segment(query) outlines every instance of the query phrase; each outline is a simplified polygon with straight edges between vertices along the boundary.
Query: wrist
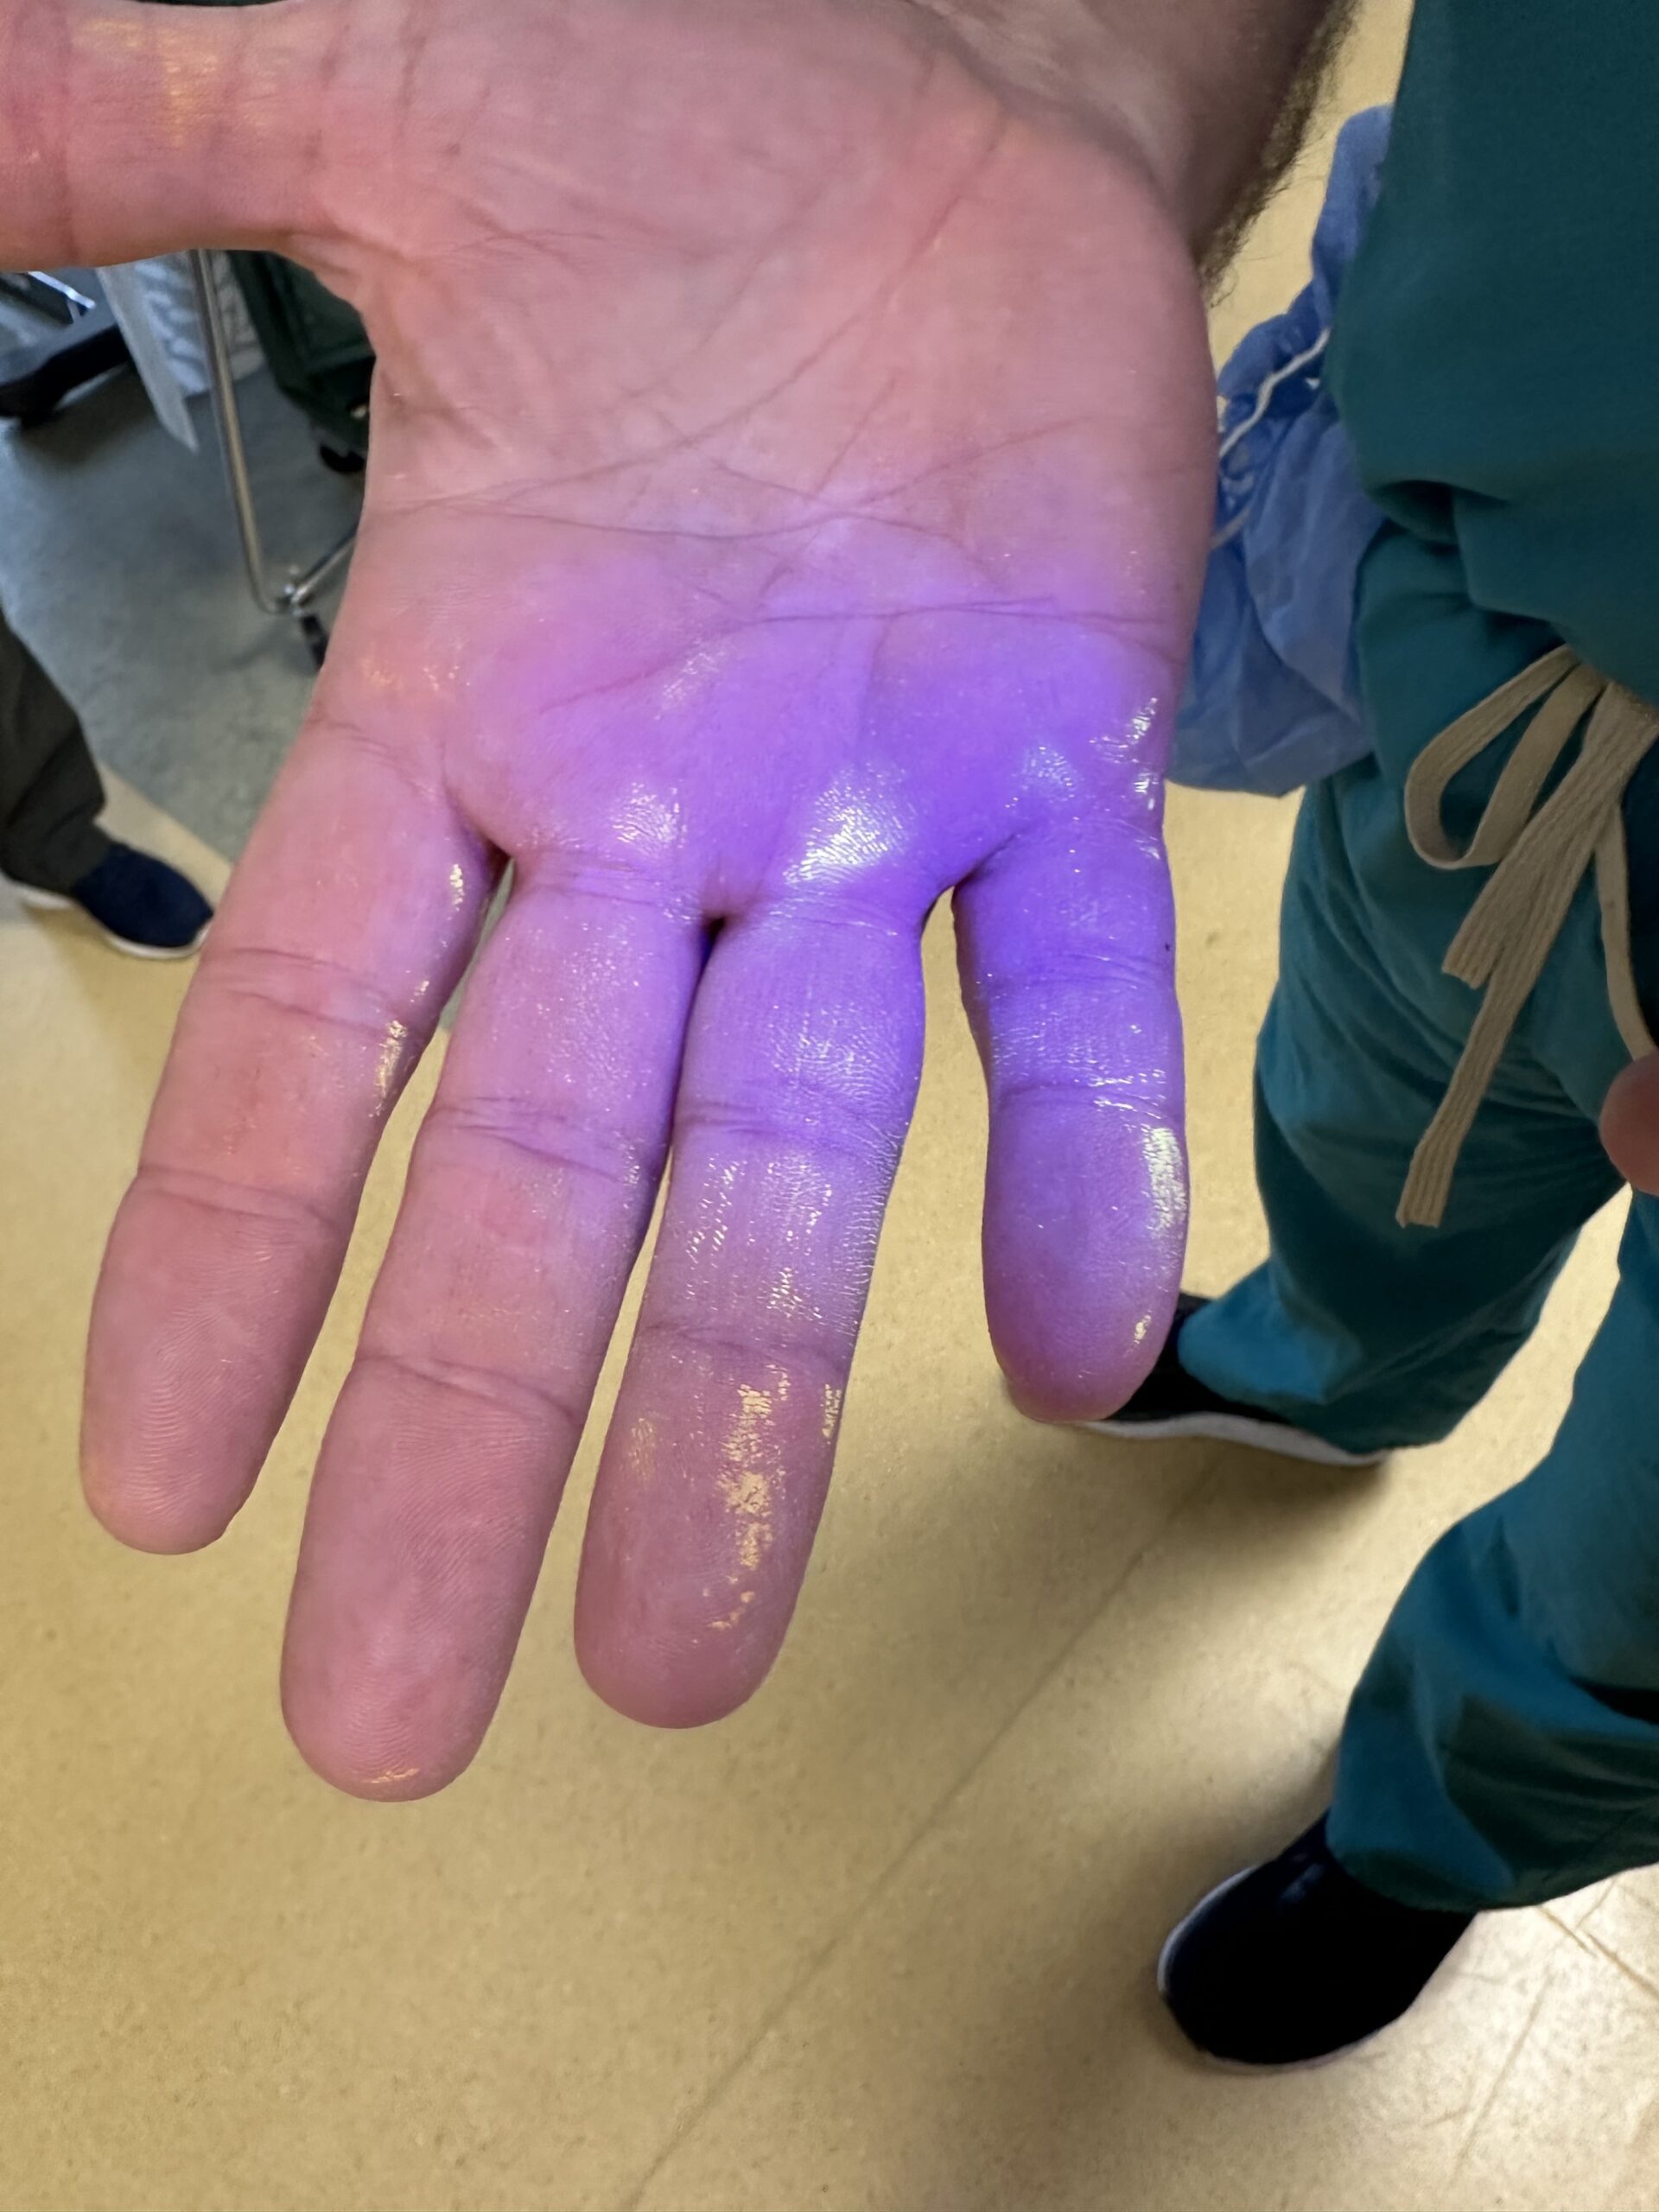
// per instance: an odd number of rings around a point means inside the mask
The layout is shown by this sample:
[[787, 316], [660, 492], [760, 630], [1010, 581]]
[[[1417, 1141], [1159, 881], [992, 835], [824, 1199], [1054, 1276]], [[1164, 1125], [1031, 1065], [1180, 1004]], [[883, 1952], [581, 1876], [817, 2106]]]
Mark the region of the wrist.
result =
[[1135, 159], [1198, 258], [1211, 253], [1217, 238], [1233, 237], [1294, 155], [1327, 63], [1351, 14], [1352, 0], [903, 0], [906, 13], [951, 43], [1011, 105], [1037, 112]]
[[0, 265], [117, 263], [160, 251], [221, 243], [284, 248], [296, 232], [295, 213], [310, 201], [304, 154], [315, 131], [315, 41], [292, 5], [257, 7], [130, 5], [129, 0], [0, 0]]

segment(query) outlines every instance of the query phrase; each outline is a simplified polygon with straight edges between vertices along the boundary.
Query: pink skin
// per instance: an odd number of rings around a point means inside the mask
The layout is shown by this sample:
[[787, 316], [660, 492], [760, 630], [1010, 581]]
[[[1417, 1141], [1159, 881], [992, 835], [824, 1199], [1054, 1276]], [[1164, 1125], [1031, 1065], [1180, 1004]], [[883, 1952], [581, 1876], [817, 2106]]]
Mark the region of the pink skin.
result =
[[286, 1643], [285, 1710], [305, 1756], [344, 1789], [395, 1798], [439, 1789], [472, 1758], [493, 1713], [671, 1139], [667, 1211], [588, 1530], [575, 1630], [587, 1678], [621, 1712], [674, 1726], [727, 1714], [756, 1688], [779, 1649], [820, 1515], [853, 1347], [923, 1051], [918, 934], [933, 903], [955, 890], [965, 991], [987, 1064], [994, 1128], [984, 1250], [994, 1335], [1021, 1405], [1046, 1419], [1102, 1414], [1138, 1382], [1167, 1326], [1184, 1245], [1181, 1068], [1160, 783], [1210, 512], [1212, 420], [1201, 302], [1184, 245], [1132, 152], [1018, 121], [939, 50], [835, 0], [306, 0], [230, 13], [0, 0], [0, 257], [112, 258], [205, 237], [282, 244], [360, 305], [381, 355], [364, 539], [327, 674], [205, 951], [108, 1257], [93, 1322], [84, 1447], [92, 1508], [127, 1542], [179, 1552], [213, 1541], [250, 1492], [323, 1316], [379, 1131], [472, 948], [505, 855], [516, 887], [462, 1013], [314, 1488]]
[[1602, 1138], [1617, 1169], [1639, 1192], [1659, 1197], [1659, 1054], [1634, 1064], [1619, 1076], [1610, 1090], [1602, 1116]]

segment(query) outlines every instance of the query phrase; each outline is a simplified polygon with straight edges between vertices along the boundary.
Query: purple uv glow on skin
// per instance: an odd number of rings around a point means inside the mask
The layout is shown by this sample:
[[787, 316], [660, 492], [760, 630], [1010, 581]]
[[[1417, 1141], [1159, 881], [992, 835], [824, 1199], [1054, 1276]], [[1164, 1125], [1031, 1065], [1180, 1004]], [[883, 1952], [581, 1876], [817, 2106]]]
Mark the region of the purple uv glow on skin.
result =
[[[312, 715], [239, 867], [194, 984], [99, 1294], [89, 1369], [85, 1468], [93, 1508], [119, 1536], [160, 1551], [212, 1541], [251, 1489], [323, 1319], [378, 1137], [474, 949], [506, 861], [512, 893], [472, 976], [314, 1484], [287, 1638], [284, 1706], [305, 1756], [340, 1787], [385, 1797], [439, 1789], [473, 1758], [499, 1695], [616, 1316], [672, 1152], [660, 1235], [588, 1521], [575, 1630], [587, 1677], [621, 1712], [671, 1726], [717, 1719], [758, 1687], [781, 1644], [823, 1505], [886, 1200], [912, 1105], [924, 1045], [919, 933], [950, 894], [992, 1111], [984, 1255], [992, 1332], [1020, 1405], [1043, 1419], [1106, 1412], [1151, 1364], [1176, 1296], [1185, 1226], [1181, 1072], [1160, 778], [1210, 516], [1214, 424], [1202, 308], [1188, 251], [1133, 150], [1019, 119], [950, 59], [835, 1], [505, 2], [307, 0], [245, 11], [84, 11], [53, 79], [80, 119], [75, 241], [101, 259], [206, 238], [284, 244], [363, 310], [380, 359], [364, 527], [346, 605]], [[16, 265], [68, 257], [35, 114], [27, 63], [0, 105], [0, 244]], [[324, 193], [290, 137], [296, 113], [329, 155]]]

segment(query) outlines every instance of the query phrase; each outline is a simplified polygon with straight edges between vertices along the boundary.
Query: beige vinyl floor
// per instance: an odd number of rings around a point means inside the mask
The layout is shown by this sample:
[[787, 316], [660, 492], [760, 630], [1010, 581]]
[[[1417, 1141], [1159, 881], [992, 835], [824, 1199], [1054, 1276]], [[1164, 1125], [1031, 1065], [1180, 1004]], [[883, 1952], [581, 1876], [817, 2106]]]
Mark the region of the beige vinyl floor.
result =
[[[636, 1732], [584, 1692], [568, 1643], [582, 1481], [574, 1486], [503, 1716], [474, 1773], [434, 1803], [373, 1809], [328, 1794], [287, 1746], [274, 1694], [278, 1633], [308, 1465], [346, 1354], [430, 1068], [392, 1130], [340, 1304], [258, 1497], [217, 1552], [172, 1563], [120, 1553], [82, 1515], [72, 1474], [80, 1332], [101, 1239], [134, 1153], [184, 978], [107, 954], [73, 921], [31, 919], [0, 891], [0, 2207], [277, 2212], [1639, 2212], [1659, 2206], [1659, 1878], [1630, 1878], [1558, 1907], [1486, 1923], [1410, 2022], [1347, 2063], [1260, 2083], [1200, 2069], [1160, 2017], [1151, 1970], [1165, 1929], [1208, 1884], [1287, 1834], [1319, 1802], [1347, 1690], [1402, 1578], [1443, 1524], [1523, 1471], [1548, 1433], [1608, 1293], [1615, 1219], [1588, 1235], [1533, 1345], [1455, 1440], [1370, 1476], [1333, 1476], [1209, 1446], [1138, 1449], [1023, 1424], [1001, 1396], [975, 1288], [982, 1096], [940, 934], [929, 944], [934, 1022], [926, 1088], [884, 1248], [832, 1503], [792, 1645], [759, 1702], [728, 1726], [684, 1738]], [[1248, 1137], [1251, 1039], [1269, 992], [1289, 806], [1177, 794], [1171, 829], [1181, 889], [1198, 1202], [1191, 1279], [1220, 1287], [1261, 1255]], [[1298, 279], [1319, 153], [1272, 216], [1218, 317], [1224, 340]], [[1405, 10], [1384, 0], [1368, 10], [1342, 88], [1351, 102], [1387, 92]], [[219, 881], [220, 863], [129, 791], [116, 794], [119, 823]]]

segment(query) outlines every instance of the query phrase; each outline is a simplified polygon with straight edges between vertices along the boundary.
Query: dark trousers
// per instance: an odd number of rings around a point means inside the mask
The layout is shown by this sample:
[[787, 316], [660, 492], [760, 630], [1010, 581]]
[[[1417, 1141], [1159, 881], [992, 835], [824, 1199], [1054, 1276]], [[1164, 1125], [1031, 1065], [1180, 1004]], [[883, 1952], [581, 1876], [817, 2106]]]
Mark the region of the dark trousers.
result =
[[102, 784], [79, 719], [36, 660], [8, 626], [0, 609], [0, 874], [23, 884], [56, 892], [66, 892], [102, 861], [110, 842], [95, 823], [105, 801]]

